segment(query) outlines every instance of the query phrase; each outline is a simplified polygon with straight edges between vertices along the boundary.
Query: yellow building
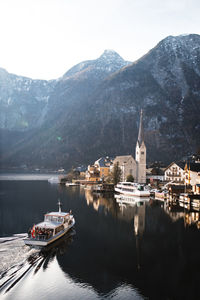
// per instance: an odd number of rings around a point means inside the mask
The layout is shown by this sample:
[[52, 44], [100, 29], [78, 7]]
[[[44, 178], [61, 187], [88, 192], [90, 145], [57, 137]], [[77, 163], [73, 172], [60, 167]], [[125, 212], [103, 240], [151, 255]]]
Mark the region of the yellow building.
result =
[[85, 179], [88, 181], [95, 182], [104, 180], [104, 179], [110, 175], [110, 167], [112, 163], [111, 159], [108, 157], [104, 158], [101, 158], [96, 161], [95, 161], [94, 165], [89, 165], [87, 170], [86, 173]]
[[110, 175], [110, 167], [112, 164], [112, 160], [108, 157], [104, 158], [101, 158], [96, 161], [95, 161], [94, 165], [99, 171], [99, 175], [101, 179], [104, 179]]
[[86, 177], [85, 175], [86, 180], [92, 182], [96, 182], [100, 181], [100, 172], [97, 167], [93, 165], [89, 165], [88, 168], [88, 170], [86, 172]]

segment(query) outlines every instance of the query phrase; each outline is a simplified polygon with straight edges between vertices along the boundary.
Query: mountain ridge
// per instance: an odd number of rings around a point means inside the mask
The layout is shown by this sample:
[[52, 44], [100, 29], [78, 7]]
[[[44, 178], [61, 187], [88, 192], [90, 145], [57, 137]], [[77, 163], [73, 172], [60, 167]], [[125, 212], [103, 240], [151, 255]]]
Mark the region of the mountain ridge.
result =
[[[200, 145], [200, 124], [199, 120], [200, 86], [200, 35], [186, 35], [188, 36], [168, 37], [160, 42], [145, 55], [134, 63], [126, 62], [117, 54], [121, 64], [116, 63], [110, 70], [108, 64], [101, 68], [101, 56], [108, 55], [115, 57], [115, 51], [103, 53], [97, 60], [83, 62], [73, 67], [58, 80], [54, 82], [54, 86], [48, 100], [42, 121], [38, 127], [32, 127], [30, 131], [26, 133], [26, 138], [19, 140], [15, 148], [8, 151], [2, 160], [3, 164], [21, 164], [25, 161], [27, 165], [40, 165], [57, 167], [62, 165], [68, 167], [82, 163], [88, 163], [103, 155], [134, 154], [137, 135], [140, 108], [144, 109], [145, 139], [147, 146], [147, 157], [148, 161], [160, 159], [169, 162], [184, 155], [195, 151]], [[4, 151], [6, 148], [7, 141], [4, 145]]]

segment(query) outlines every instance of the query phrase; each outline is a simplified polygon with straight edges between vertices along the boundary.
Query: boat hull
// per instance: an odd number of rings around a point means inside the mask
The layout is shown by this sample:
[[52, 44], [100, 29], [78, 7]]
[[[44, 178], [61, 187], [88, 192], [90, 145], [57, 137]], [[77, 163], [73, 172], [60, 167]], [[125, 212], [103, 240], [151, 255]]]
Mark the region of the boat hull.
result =
[[48, 245], [52, 243], [57, 240], [63, 236], [74, 226], [75, 222], [75, 220], [73, 223], [63, 230], [57, 234], [48, 239], [44, 240], [36, 239], [32, 238], [28, 238], [24, 239], [24, 243], [29, 246], [38, 246], [43, 247]]

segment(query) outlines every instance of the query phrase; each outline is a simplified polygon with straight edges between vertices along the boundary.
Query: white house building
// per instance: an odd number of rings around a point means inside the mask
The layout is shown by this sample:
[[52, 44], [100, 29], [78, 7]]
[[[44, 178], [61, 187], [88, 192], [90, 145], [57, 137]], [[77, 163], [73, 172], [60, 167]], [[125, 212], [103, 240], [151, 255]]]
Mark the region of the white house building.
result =
[[172, 181], [178, 183], [184, 183], [185, 175], [184, 169], [185, 165], [185, 162], [172, 162], [165, 170], [165, 180], [168, 181]]

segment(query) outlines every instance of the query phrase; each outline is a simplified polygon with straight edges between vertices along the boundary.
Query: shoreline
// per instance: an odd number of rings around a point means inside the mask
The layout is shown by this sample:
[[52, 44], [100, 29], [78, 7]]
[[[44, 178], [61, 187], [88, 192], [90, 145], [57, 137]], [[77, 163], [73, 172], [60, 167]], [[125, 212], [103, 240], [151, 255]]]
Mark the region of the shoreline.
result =
[[49, 174], [42, 173], [44, 174], [28, 173], [4, 173], [0, 174], [0, 181], [38, 181], [48, 181], [51, 177], [55, 177], [57, 178], [63, 174], [47, 173]]

